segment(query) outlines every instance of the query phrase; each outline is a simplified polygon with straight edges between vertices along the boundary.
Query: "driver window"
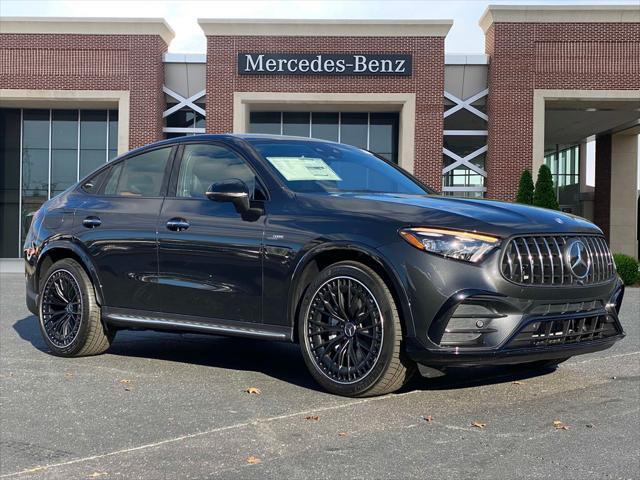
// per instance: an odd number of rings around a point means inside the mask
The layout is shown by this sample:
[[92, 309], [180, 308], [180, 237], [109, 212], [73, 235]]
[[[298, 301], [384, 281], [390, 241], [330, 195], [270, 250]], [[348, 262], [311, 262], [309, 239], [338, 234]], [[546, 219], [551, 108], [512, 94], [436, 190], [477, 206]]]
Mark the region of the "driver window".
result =
[[205, 198], [205, 192], [212, 183], [230, 179], [239, 179], [247, 184], [251, 196], [253, 199], [256, 182], [255, 174], [241, 157], [231, 150], [223, 146], [207, 144], [186, 144], [184, 149], [177, 182], [176, 197], [199, 198]]

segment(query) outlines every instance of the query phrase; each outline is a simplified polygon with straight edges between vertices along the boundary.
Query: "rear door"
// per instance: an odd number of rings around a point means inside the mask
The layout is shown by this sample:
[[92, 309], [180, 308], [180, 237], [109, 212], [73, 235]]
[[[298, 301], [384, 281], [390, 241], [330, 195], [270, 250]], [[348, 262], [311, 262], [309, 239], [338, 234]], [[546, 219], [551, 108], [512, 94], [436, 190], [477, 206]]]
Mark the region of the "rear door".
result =
[[260, 322], [262, 294], [262, 239], [264, 230], [265, 216], [248, 220], [242, 218], [232, 204], [212, 201], [204, 196], [208, 186], [217, 181], [240, 179], [249, 186], [253, 201], [259, 201], [265, 194], [251, 166], [241, 153], [222, 143], [187, 143], [182, 148], [181, 159], [174, 168], [172, 183], [162, 208], [158, 225], [159, 257], [159, 295], [163, 302], [162, 311], [200, 317], [211, 321], [222, 320], [241, 322]]
[[[173, 151], [172, 147], [161, 147], [129, 157], [112, 165], [96, 195], [89, 193], [86, 200], [76, 212], [76, 234], [89, 250], [98, 270], [106, 305], [112, 307], [156, 311], [160, 306], [157, 289], [157, 248], [156, 227], [168, 179]], [[89, 191], [96, 186], [82, 187]]]

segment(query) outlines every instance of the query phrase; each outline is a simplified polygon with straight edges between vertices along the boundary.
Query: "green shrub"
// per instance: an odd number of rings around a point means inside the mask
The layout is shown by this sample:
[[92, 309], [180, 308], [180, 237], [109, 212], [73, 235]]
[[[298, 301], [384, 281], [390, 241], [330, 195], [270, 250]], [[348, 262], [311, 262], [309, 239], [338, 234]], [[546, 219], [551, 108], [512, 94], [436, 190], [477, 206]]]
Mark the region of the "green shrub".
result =
[[559, 205], [557, 199], [555, 190], [553, 186], [553, 180], [551, 172], [548, 166], [543, 164], [540, 168], [538, 173], [538, 177], [535, 185], [535, 189], [533, 199], [533, 204], [536, 206], [550, 209], [559, 210]]
[[638, 261], [632, 257], [621, 253], [617, 253], [613, 255], [617, 270], [625, 285], [632, 285], [640, 281], [640, 266]]
[[517, 203], [532, 205], [533, 203], [534, 189], [534, 185], [531, 173], [529, 170], [524, 170], [521, 175], [518, 188], [516, 200]]

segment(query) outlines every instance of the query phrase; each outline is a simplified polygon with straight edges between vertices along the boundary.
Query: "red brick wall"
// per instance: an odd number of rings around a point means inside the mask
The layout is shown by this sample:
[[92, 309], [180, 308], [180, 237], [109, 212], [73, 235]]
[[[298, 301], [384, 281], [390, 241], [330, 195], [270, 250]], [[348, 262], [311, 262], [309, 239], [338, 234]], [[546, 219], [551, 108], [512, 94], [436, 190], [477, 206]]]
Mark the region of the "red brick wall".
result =
[[524, 23], [496, 23], [486, 33], [486, 52], [490, 55], [488, 108], [489, 112], [487, 171], [487, 197], [513, 201], [516, 195], [518, 178], [525, 168], [532, 169], [533, 127], [533, 89], [640, 89], [640, 23], [560, 23], [546, 24]]
[[99, 35], [71, 34], [0, 34], [0, 88], [7, 89], [82, 90], [130, 90], [130, 118], [129, 147], [133, 148], [162, 139], [162, 113], [165, 108], [164, 97], [162, 93], [163, 71], [162, 54], [168, 47], [158, 35]]
[[[208, 36], [207, 41], [207, 131], [214, 133], [231, 132], [233, 125], [233, 92], [378, 93], [416, 93], [415, 156], [414, 174], [431, 186], [439, 189], [441, 184], [444, 74], [444, 37], [395, 37], [391, 38], [345, 37], [332, 37]], [[405, 77], [401, 76], [314, 76], [238, 75], [236, 63], [237, 53], [255, 53], [405, 53], [413, 55], [413, 75]]]

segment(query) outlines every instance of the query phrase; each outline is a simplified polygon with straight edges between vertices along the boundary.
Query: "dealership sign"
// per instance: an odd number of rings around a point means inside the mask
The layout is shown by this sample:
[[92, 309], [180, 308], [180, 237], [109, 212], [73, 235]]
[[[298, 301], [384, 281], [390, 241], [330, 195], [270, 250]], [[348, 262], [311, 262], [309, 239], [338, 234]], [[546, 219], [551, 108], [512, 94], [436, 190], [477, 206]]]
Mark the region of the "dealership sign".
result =
[[407, 76], [412, 74], [412, 56], [405, 54], [292, 54], [238, 53], [238, 74], [247, 75], [386, 75]]

